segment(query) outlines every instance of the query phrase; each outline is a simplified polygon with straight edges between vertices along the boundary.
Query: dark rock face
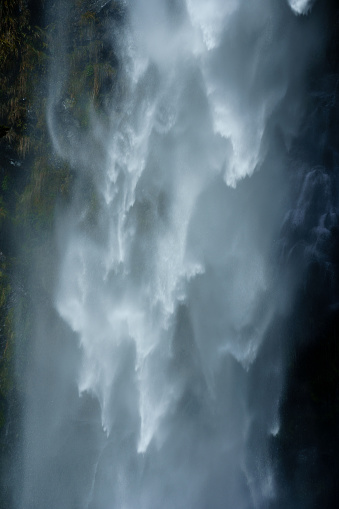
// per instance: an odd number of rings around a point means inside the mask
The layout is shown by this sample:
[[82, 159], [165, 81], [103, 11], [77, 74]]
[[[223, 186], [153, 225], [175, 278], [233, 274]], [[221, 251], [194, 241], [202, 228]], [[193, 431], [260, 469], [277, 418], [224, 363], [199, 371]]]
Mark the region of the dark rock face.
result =
[[328, 41], [325, 54], [319, 60], [309, 79], [309, 106], [305, 118], [302, 133], [296, 141], [292, 153], [292, 158], [300, 161], [300, 166], [294, 164], [292, 181], [298, 181], [293, 214], [286, 223], [289, 252], [287, 264], [292, 271], [303, 267], [304, 274], [289, 321], [289, 345], [287, 351], [288, 368], [283, 399], [281, 405], [281, 430], [272, 445], [277, 464], [279, 491], [278, 508], [315, 509], [321, 506], [331, 508], [337, 507], [339, 499], [337, 476], [339, 469], [339, 270], [338, 162], [339, 105], [337, 92], [339, 71], [339, 9], [335, 2], [318, 3], [311, 15], [325, 14], [327, 21], [327, 33]]

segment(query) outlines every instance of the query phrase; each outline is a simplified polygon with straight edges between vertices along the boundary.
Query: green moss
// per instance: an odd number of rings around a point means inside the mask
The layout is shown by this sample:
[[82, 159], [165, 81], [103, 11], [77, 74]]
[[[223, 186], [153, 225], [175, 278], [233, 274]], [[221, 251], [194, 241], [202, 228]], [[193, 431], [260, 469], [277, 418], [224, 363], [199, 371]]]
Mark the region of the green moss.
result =
[[88, 64], [85, 69], [85, 73], [87, 77], [92, 77], [94, 74], [94, 68], [92, 64]]
[[[6, 401], [18, 388], [18, 380], [13, 377], [13, 365], [14, 351], [20, 341], [26, 341], [29, 346], [32, 330], [29, 296], [25, 293], [16, 296], [10, 282], [12, 270], [17, 274], [36, 273], [33, 284], [49, 293], [52, 289], [55, 276], [49, 262], [53, 251], [53, 227], [55, 206], [58, 201], [68, 202], [72, 194], [73, 184], [73, 170], [53, 154], [45, 116], [47, 100], [43, 79], [46, 74], [53, 49], [56, 29], [52, 24], [48, 29], [31, 25], [29, 3], [23, 0], [1, 0], [0, 9], [0, 142], [19, 164], [13, 166], [11, 161], [2, 169], [0, 187], [0, 226], [20, 241], [20, 251], [15, 260], [8, 261], [9, 257], [0, 260], [0, 429], [4, 426]], [[105, 107], [105, 101], [117, 82], [118, 73], [117, 60], [111, 48], [104, 45], [105, 16], [120, 16], [122, 11], [119, 2], [111, 2], [106, 14], [100, 15], [90, 11], [84, 12], [84, 1], [80, 0], [74, 10], [74, 22], [65, 69], [59, 78], [65, 81], [62, 102], [78, 131], [79, 136], [86, 135], [93, 113], [104, 122], [108, 122]], [[84, 227], [92, 228], [99, 220], [100, 203], [94, 186], [89, 184], [87, 189], [88, 195], [88, 209]], [[14, 312], [13, 302], [15, 302], [16, 323], [20, 323], [20, 335], [14, 329]], [[39, 259], [39, 270], [33, 271]]]
[[38, 233], [50, 229], [53, 223], [55, 203], [58, 198], [65, 200], [69, 198], [71, 191], [73, 180], [73, 176], [69, 166], [65, 164], [59, 166], [55, 166], [50, 162], [46, 156], [40, 156], [35, 159], [31, 176], [29, 181], [19, 198], [17, 206], [16, 219], [16, 224], [18, 228], [23, 230], [23, 234], [29, 239], [32, 233]]

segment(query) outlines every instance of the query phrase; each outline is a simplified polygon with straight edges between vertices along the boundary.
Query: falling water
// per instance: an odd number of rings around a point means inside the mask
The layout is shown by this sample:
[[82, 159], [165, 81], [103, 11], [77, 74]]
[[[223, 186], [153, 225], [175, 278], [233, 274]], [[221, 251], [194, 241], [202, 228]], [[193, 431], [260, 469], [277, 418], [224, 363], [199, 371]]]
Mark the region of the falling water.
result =
[[[51, 65], [47, 117], [54, 152], [71, 166], [76, 174], [71, 204], [57, 209], [55, 233], [57, 250], [51, 264], [57, 271], [53, 308], [38, 302], [34, 364], [28, 379], [23, 488], [17, 504], [23, 509], [166, 509], [243, 509], [272, 507], [278, 495], [269, 442], [279, 431], [279, 402], [284, 379], [284, 318], [292, 307], [294, 286], [279, 264], [284, 245], [280, 231], [289, 206], [288, 151], [299, 130], [305, 108], [304, 98], [306, 73], [321, 43], [316, 21], [308, 15], [314, 4], [308, 0], [281, 0], [132, 0], [119, 4], [124, 16], [107, 23], [105, 36], [119, 60], [118, 84], [107, 101], [104, 118], [92, 108], [87, 135], [72, 121], [66, 94], [67, 64], [65, 55], [69, 7], [61, 1], [56, 21], [60, 25], [57, 55]], [[92, 7], [98, 14], [108, 2], [92, 2]]]

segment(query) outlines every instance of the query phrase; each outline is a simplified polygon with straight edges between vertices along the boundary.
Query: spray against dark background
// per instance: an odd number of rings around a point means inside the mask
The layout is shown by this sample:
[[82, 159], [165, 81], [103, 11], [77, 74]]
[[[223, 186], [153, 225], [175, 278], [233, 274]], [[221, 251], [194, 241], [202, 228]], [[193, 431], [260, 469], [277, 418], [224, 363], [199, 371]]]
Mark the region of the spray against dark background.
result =
[[[302, 98], [301, 112], [297, 113], [297, 124], [290, 124], [284, 108], [296, 91], [287, 78], [286, 94], [275, 114], [268, 119], [266, 164], [255, 177], [258, 194], [268, 187], [268, 193], [278, 192], [276, 183], [269, 184], [269, 164], [273, 165], [276, 152], [285, 153], [283, 163], [289, 192], [283, 194], [286, 212], [276, 251], [281, 261], [282, 287], [295, 284], [295, 298], [291, 301], [288, 315], [273, 322], [268, 333], [272, 340], [266, 339], [262, 350], [250, 369], [247, 384], [264, 385], [269, 377], [269, 365], [274, 371], [275, 347], [282, 342], [281, 353], [286, 370], [283, 397], [280, 404], [280, 431], [271, 441], [270, 453], [278, 490], [277, 502], [272, 501], [272, 507], [316, 508], [320, 504], [335, 507], [336, 496], [335, 479], [338, 437], [338, 348], [337, 344], [338, 322], [337, 302], [338, 294], [337, 155], [337, 134], [338, 106], [336, 97], [338, 62], [337, 10], [333, 3], [317, 1], [308, 17], [292, 18], [286, 4], [276, 2], [283, 20], [299, 25], [288, 52], [287, 75], [291, 77], [288, 66], [300, 73], [299, 65], [305, 65], [301, 90], [297, 92]], [[53, 348], [42, 339], [49, 335], [53, 336], [53, 319], [57, 330], [62, 326], [49, 307], [43, 311], [40, 302], [36, 314], [45, 318], [38, 323], [42, 331], [37, 336], [41, 340], [36, 345], [37, 358], [46, 374], [48, 401], [43, 405], [40, 397], [30, 405], [27, 429], [36, 429], [43, 455], [36, 450], [36, 459], [29, 457], [30, 475], [34, 475], [34, 469], [43, 470], [42, 492], [34, 495], [32, 507], [51, 505], [56, 501], [64, 507], [83, 506], [81, 490], [89, 481], [82, 469], [104, 440], [94, 424], [90, 434], [94, 451], [84, 451], [80, 446], [91, 426], [91, 415], [98, 415], [94, 402], [77, 403], [77, 392], [71, 377], [78, 360], [76, 351], [66, 339], [60, 359], [60, 345]], [[78, 404], [84, 405], [80, 412], [86, 425], [78, 422], [72, 431], [57, 429], [57, 436], [74, 432], [74, 438], [65, 440], [65, 447], [74, 442], [74, 451], [60, 450], [60, 442], [56, 442], [55, 465], [51, 459], [53, 444], [53, 424], [68, 405], [73, 408], [70, 414], [77, 415]], [[253, 236], [259, 244], [266, 237], [260, 230], [273, 225], [266, 217], [271, 201], [262, 194], [262, 211], [253, 222]], [[222, 462], [215, 466], [211, 476], [216, 484], [208, 486], [206, 492], [217, 494], [213, 507], [225, 504], [225, 494], [218, 492], [224, 466]], [[308, 44], [304, 36], [313, 22], [316, 32], [309, 62], [299, 60], [300, 45]], [[184, 309], [178, 310], [178, 337], [191, 338]], [[115, 454], [121, 449], [121, 462], [127, 457], [126, 452], [134, 441], [126, 439], [126, 446], [110, 444]], [[206, 239], [199, 239], [192, 226], [191, 239], [209, 256]], [[255, 448], [261, 428], [260, 423], [253, 427], [250, 450]], [[133, 371], [133, 347], [127, 347], [124, 363]], [[242, 206], [236, 205], [240, 214], [249, 205], [245, 182]], [[107, 471], [98, 476], [105, 487], [114, 473]], [[206, 230], [216, 222], [214, 217], [198, 217], [197, 222], [207, 221]], [[58, 455], [64, 455], [67, 469], [59, 472]], [[248, 393], [249, 403], [255, 409], [258, 392]], [[30, 391], [34, 396], [40, 391], [41, 379], [33, 377], [37, 386]], [[56, 494], [45, 486], [58, 478]], [[204, 199], [209, 201], [220, 191], [212, 188]], [[77, 473], [82, 480], [75, 490], [71, 479], [76, 479]], [[266, 83], [264, 78], [257, 91], [258, 95]], [[234, 375], [233, 380], [243, 380], [243, 375]], [[231, 191], [226, 191], [228, 201], [232, 200]], [[65, 338], [70, 334], [65, 331], [60, 334]], [[285, 289], [277, 288], [277, 292], [284, 294]], [[246, 60], [247, 51], [245, 47], [242, 53]], [[278, 204], [278, 219], [282, 212]], [[64, 362], [65, 351], [69, 362]], [[239, 490], [248, 490], [244, 485]]]

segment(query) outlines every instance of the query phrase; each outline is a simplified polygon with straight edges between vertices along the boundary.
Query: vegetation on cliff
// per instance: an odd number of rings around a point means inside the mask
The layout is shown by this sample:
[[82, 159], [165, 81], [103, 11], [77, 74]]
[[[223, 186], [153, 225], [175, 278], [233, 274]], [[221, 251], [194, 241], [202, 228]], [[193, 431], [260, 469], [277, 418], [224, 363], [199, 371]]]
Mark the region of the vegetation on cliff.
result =
[[[0, 505], [10, 507], [12, 503], [6, 476], [10, 467], [10, 458], [21, 439], [20, 427], [24, 386], [20, 375], [26, 368], [31, 333], [34, 329], [31, 293], [47, 297], [52, 288], [54, 275], [50, 262], [55, 248], [53, 234], [54, 211], [58, 201], [66, 204], [71, 195], [75, 172], [73, 167], [54, 152], [48, 131], [46, 113], [49, 94], [49, 77], [58, 49], [55, 43], [59, 36], [57, 23], [49, 23], [44, 0], [3, 0], [0, 4], [0, 250], [0, 443], [1, 467]], [[94, 110], [104, 120], [112, 90], [117, 90], [118, 61], [113, 51], [111, 41], [106, 40], [106, 25], [110, 19], [121, 20], [124, 14], [118, 2], [109, 2], [104, 9], [98, 9], [95, 2], [84, 0], [68, 4], [69, 39], [67, 46], [65, 73], [59, 105], [71, 120], [72, 129], [84, 137], [89, 127], [90, 116]], [[89, 181], [90, 216], [94, 214], [96, 200]]]

